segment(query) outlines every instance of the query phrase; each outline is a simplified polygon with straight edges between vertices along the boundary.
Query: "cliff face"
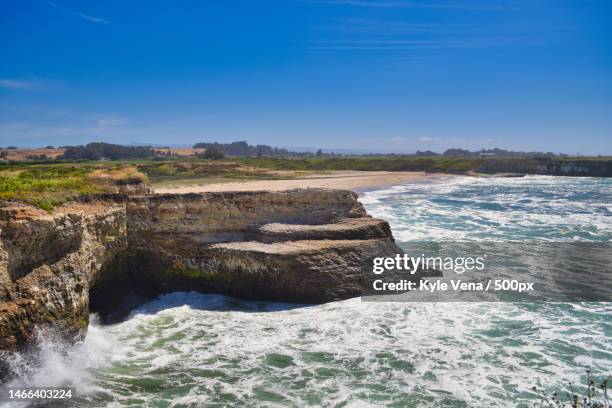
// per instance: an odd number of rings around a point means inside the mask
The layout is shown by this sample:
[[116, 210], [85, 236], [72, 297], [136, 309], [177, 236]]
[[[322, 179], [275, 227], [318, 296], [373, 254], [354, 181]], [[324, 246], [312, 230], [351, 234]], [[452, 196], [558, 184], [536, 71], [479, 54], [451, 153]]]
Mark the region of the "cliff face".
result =
[[397, 250], [386, 222], [369, 217], [353, 192], [334, 190], [317, 190], [313, 189], [274, 193], [268, 192], [216, 193], [175, 196], [171, 195], [134, 198], [127, 205], [129, 246], [139, 264], [148, 263], [146, 269], [130, 263], [121, 274], [136, 282], [135, 286], [147, 285], [158, 292], [191, 289], [224, 293], [247, 298], [271, 299], [295, 302], [321, 302], [346, 298], [359, 295], [361, 268], [368, 257]]
[[175, 290], [194, 290], [229, 294], [246, 298], [270, 299], [297, 302], [321, 302], [349, 298], [360, 294], [361, 269], [375, 256], [389, 256], [402, 251], [395, 246], [388, 223], [368, 216], [351, 191], [310, 189], [281, 192], [215, 193], [180, 195], [142, 196], [72, 205], [62, 208], [51, 215], [26, 206], [5, 206], [0, 212], [0, 350], [13, 350], [28, 344], [36, 327], [52, 326], [69, 337], [79, 336], [87, 326], [90, 300], [103, 311], [112, 311], [119, 300], [113, 297], [127, 291], [152, 295]]
[[107, 205], [79, 206], [64, 209], [52, 215], [29, 207], [17, 205], [1, 208], [0, 213], [0, 349], [15, 349], [30, 342], [36, 327], [50, 326], [58, 329], [67, 337], [79, 336], [87, 326], [89, 310], [89, 284], [94, 281], [116, 254], [127, 248], [126, 219], [125, 204], [105, 203]]
[[499, 159], [487, 160], [477, 166], [473, 171], [492, 174], [497, 173], [509, 173], [539, 175], [574, 176], [599, 177], [608, 177], [612, 176], [612, 160], [580, 159], [531, 158], [517, 158], [515, 159]]

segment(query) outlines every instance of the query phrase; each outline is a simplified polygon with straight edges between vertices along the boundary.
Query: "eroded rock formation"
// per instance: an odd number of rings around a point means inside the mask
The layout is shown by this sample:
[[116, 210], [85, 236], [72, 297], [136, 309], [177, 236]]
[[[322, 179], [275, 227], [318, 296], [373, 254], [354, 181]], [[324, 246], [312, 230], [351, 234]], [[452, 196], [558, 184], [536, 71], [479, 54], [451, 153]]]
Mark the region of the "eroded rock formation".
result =
[[38, 325], [49, 325], [58, 329], [67, 336], [79, 336], [87, 326], [89, 311], [88, 294], [89, 286], [117, 254], [127, 249], [126, 218], [125, 205], [111, 202], [86, 205], [76, 205], [62, 209], [51, 215], [43, 211], [22, 205], [5, 206], [0, 211], [0, 350], [14, 350], [28, 343]]
[[44, 325], [56, 328], [67, 336], [80, 336], [87, 326], [90, 299], [102, 309], [113, 309], [119, 300], [112, 297], [128, 290], [152, 295], [177, 290], [193, 290], [228, 294], [240, 297], [298, 302], [322, 302], [354, 297], [360, 294], [361, 271], [374, 256], [390, 256], [401, 251], [395, 245], [387, 222], [369, 217], [353, 192], [338, 190], [310, 189], [279, 192], [247, 192], [103, 197], [92, 202], [67, 205], [50, 214], [24, 205], [5, 205], [0, 211], [0, 350], [16, 350], [29, 343], [36, 328]]

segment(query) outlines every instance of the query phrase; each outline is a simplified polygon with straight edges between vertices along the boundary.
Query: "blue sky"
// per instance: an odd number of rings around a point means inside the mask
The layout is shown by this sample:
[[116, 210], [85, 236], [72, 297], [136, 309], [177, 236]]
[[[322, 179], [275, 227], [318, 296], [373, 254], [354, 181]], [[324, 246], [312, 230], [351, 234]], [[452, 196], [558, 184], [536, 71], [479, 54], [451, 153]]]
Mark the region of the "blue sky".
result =
[[612, 154], [612, 2], [605, 0], [426, 0], [140, 1], [0, 0], [0, 145], [29, 146], [77, 144], [93, 141], [187, 145], [200, 141], [246, 141], [280, 146], [398, 152], [455, 147], [474, 149], [494, 147], [590, 154]]

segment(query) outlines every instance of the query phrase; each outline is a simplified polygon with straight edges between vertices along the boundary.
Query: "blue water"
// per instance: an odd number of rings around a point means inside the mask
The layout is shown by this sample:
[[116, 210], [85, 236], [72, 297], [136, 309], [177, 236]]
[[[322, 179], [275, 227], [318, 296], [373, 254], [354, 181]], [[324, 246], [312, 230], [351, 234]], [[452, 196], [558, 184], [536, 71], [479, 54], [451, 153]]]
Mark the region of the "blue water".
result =
[[[40, 341], [42, 363], [34, 367], [16, 358], [13, 365], [23, 373], [12, 385], [44, 384], [48, 385], [73, 384], [81, 396], [78, 405], [113, 406], [301, 406], [326, 407], [410, 406], [465, 407], [531, 407], [538, 399], [531, 387], [550, 392], [565, 389], [568, 381], [583, 385], [587, 369], [601, 376], [612, 374], [612, 305], [604, 304], [419, 303], [363, 303], [358, 299], [307, 307], [265, 302], [245, 302], [223, 296], [192, 293], [171, 293], [138, 308], [125, 322], [105, 327], [92, 322], [86, 342], [70, 348], [49, 340]], [[612, 236], [612, 184], [611, 180], [538, 177], [515, 179], [481, 179], [458, 177], [424, 181], [361, 194], [361, 199], [371, 214], [388, 220], [398, 241], [439, 240], [487, 240], [609, 241]]]
[[366, 193], [361, 199], [371, 214], [389, 221], [392, 226], [395, 237], [400, 241], [425, 241], [448, 240], [463, 241], [508, 240], [585, 241], [597, 241], [610, 242], [612, 238], [612, 179], [555, 177], [549, 176], [530, 176], [522, 178], [484, 178], [462, 177], [430, 180]]

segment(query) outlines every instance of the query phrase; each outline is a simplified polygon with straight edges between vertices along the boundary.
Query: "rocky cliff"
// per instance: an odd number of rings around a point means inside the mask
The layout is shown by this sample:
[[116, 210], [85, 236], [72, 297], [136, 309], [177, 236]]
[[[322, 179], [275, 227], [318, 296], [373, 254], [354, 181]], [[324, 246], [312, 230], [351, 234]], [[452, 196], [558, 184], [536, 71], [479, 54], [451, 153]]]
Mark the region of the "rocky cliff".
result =
[[486, 160], [481, 163], [471, 171], [490, 174], [503, 173], [538, 175], [573, 176], [592, 177], [612, 177], [612, 160], [606, 159], [583, 159], [575, 158], [571, 159], [549, 158], [516, 158], [506, 159], [503, 158]]
[[29, 344], [37, 327], [51, 326], [70, 338], [81, 336], [87, 327], [90, 305], [102, 313], [112, 315], [127, 292], [148, 296], [176, 290], [192, 290], [229, 294], [242, 297], [300, 302], [322, 302], [352, 297], [360, 295], [361, 270], [374, 256], [390, 256], [401, 251], [395, 245], [387, 222], [369, 217], [353, 192], [338, 190], [309, 189], [280, 192], [248, 192], [104, 197], [85, 203], [75, 203], [59, 208], [52, 214], [20, 204], [5, 204], [0, 210], [0, 350], [15, 350]]
[[30, 340], [36, 327], [44, 325], [55, 327], [68, 337], [79, 336], [87, 326], [89, 311], [88, 294], [89, 286], [112, 260], [119, 253], [127, 248], [126, 219], [125, 204], [109, 203], [87, 205], [75, 205], [61, 209], [52, 215], [25, 205], [8, 205], [0, 209], [0, 350], [19, 348]]

